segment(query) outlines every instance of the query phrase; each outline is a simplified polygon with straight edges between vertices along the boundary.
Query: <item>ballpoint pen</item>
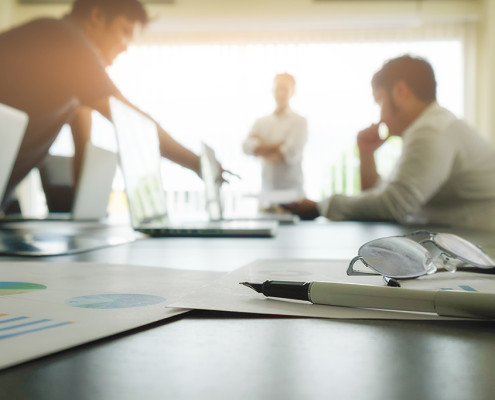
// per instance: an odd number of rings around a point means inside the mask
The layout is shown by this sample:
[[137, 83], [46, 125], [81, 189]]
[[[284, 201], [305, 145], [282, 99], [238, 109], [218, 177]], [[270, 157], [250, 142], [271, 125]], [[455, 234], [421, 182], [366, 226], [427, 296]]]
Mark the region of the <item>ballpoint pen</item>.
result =
[[337, 306], [368, 308], [390, 310], [435, 313], [441, 316], [471, 318], [479, 318], [488, 319], [495, 318], [495, 294], [487, 293], [446, 290], [423, 290], [344, 283], [322, 282], [306, 282], [274, 281], [268, 280], [263, 283], [255, 283], [243, 282], [239, 283], [269, 297], [308, 301], [315, 304]]

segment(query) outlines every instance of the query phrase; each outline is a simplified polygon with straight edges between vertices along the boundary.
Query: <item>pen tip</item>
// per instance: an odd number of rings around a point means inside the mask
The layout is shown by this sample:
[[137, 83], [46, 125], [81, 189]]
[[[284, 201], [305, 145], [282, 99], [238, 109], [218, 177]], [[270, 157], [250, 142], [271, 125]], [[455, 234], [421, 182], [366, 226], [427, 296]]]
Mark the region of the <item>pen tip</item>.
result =
[[256, 291], [256, 292], [261, 293], [262, 291], [262, 284], [253, 283], [245, 282], [240, 282], [240, 284], [245, 286]]

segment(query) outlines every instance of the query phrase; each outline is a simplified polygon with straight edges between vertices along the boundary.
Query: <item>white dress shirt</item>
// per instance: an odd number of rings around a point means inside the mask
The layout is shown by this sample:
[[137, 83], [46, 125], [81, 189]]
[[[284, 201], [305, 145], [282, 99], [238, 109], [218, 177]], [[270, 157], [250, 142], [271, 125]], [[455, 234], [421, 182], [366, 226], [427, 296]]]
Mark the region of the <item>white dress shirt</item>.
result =
[[381, 181], [377, 186], [357, 196], [351, 197], [335, 195], [319, 204], [321, 214], [333, 220], [394, 220], [400, 223], [413, 224], [442, 224], [459, 227], [495, 229], [495, 149], [464, 122], [458, 119], [449, 111], [433, 103], [407, 128], [403, 135], [403, 146], [401, 156], [393, 172], [388, 180]]
[[284, 156], [284, 161], [280, 163], [273, 163], [262, 158], [262, 192], [267, 193], [277, 191], [290, 191], [297, 194], [299, 198], [304, 197], [302, 163], [302, 158], [304, 146], [307, 140], [307, 120], [288, 108], [278, 115], [274, 113], [257, 120], [253, 126], [249, 135], [243, 144], [243, 149], [246, 154], [252, 155], [257, 147], [262, 143], [270, 143], [283, 142], [280, 149]]

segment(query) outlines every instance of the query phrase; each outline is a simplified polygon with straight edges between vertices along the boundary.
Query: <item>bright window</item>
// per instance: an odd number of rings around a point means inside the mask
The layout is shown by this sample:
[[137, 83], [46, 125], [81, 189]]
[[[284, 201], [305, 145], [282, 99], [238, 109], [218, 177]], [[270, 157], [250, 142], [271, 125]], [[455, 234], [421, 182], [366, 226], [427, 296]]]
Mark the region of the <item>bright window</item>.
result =
[[[334, 192], [356, 193], [359, 181], [355, 145], [357, 131], [378, 120], [379, 111], [372, 98], [370, 80], [385, 60], [407, 53], [424, 57], [432, 63], [437, 77], [439, 103], [448, 108], [460, 117], [464, 117], [464, 46], [461, 40], [443, 40], [310, 43], [291, 44], [197, 45], [163, 45], [135, 46], [121, 56], [109, 71], [117, 85], [129, 99], [156, 118], [171, 135], [197, 153], [202, 140], [211, 145], [225, 168], [231, 169], [242, 176], [242, 181], [233, 181], [229, 188], [231, 193], [250, 194], [256, 193], [260, 185], [260, 173], [258, 161], [242, 153], [241, 145], [255, 120], [261, 116], [271, 113], [274, 107], [271, 90], [274, 74], [285, 71], [295, 75], [297, 82], [296, 94], [293, 100], [293, 109], [308, 118], [309, 127], [309, 141], [306, 148], [304, 162], [305, 186], [308, 197], [317, 200]], [[167, 190], [188, 192], [201, 190], [201, 181], [193, 174], [164, 160], [164, 179]], [[100, 119], [95, 121], [93, 140], [105, 147], [114, 147], [111, 126]], [[379, 167], [384, 174], [389, 170], [400, 149], [400, 143], [396, 141], [380, 150]]]

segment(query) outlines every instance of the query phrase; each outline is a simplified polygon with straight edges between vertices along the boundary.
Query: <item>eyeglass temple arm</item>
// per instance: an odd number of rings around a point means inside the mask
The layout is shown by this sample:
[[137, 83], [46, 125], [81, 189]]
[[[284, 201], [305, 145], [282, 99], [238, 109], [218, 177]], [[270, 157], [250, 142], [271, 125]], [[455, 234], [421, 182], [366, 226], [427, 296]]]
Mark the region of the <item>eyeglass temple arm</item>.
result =
[[[412, 237], [422, 235], [428, 235], [430, 239], [425, 239], [419, 242], [421, 244], [425, 242], [429, 242], [433, 243], [437, 248], [438, 246], [433, 239], [434, 237], [437, 233], [435, 233], [425, 230], [417, 230], [419, 231], [412, 232], [408, 234], [404, 235], [404, 237]], [[481, 245], [475, 243], [469, 242], [472, 244], [484, 253], [487, 254], [486, 252]]]
[[[426, 230], [421, 230], [413, 232], [412, 232], [403, 236], [403, 237], [407, 238], [411, 238], [410, 239], [418, 242], [419, 243], [426, 240], [433, 240], [433, 239], [436, 234]], [[424, 240], [419, 239], [419, 241], [416, 237], [419, 236], [426, 236], [429, 238], [427, 239], [422, 239]]]
[[372, 276], [381, 275], [377, 273], [365, 272], [354, 270], [354, 265], [357, 261], [361, 261], [363, 264], [369, 268], [369, 266], [361, 256], [355, 256], [351, 261], [346, 272], [348, 276], [367, 276], [374, 275]]

